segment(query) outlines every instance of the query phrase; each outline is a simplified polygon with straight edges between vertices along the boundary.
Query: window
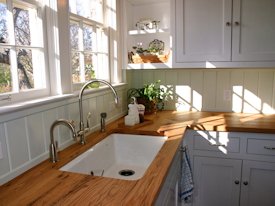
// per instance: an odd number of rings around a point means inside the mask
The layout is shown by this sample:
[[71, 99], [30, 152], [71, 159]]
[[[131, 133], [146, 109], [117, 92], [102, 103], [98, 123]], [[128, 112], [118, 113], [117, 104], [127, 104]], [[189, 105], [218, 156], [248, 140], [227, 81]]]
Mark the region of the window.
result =
[[116, 0], [72, 0], [66, 1], [44, 0], [0, 0], [0, 104], [7, 104], [7, 101], [1, 101], [10, 99], [14, 102], [35, 99], [52, 95], [57, 95], [68, 94], [79, 89], [83, 83], [93, 78], [103, 79], [113, 83], [117, 83], [121, 82], [121, 66], [117, 56], [118, 46], [118, 32], [116, 26]]
[[0, 0], [0, 99], [6, 99], [5, 95], [11, 95], [12, 100], [19, 100], [26, 97], [31, 98], [35, 96], [43, 96], [47, 94], [46, 84], [45, 61], [44, 55], [45, 51], [44, 47], [42, 15], [42, 6], [38, 3], [29, 3], [28, 1]]
[[103, 16], [104, 12], [104, 2], [101, 0], [70, 0], [69, 4], [70, 8], [70, 31], [71, 53], [71, 57], [72, 79], [73, 84], [83, 83], [93, 78], [98, 78], [108, 80], [110, 80], [109, 63], [109, 55], [108, 42], [109, 40], [108, 29], [104, 28], [104, 20]]
[[103, 24], [104, 20], [103, 15], [104, 17], [104, 4], [103, 0], [69, 0], [69, 4], [70, 10], [71, 13], [76, 14], [83, 17], [100, 23]]

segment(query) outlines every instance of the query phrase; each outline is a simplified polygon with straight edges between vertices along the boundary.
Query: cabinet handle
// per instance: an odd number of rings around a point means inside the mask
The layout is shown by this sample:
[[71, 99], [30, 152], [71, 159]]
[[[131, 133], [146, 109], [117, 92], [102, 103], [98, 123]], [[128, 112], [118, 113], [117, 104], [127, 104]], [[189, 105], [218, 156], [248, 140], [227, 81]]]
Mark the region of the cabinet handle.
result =
[[231, 26], [231, 23], [230, 22], [226, 22], [226, 26]]
[[264, 149], [271, 150], [275, 150], [275, 147], [264, 146]]
[[248, 185], [248, 181], [244, 181], [243, 183], [246, 187]]
[[237, 20], [235, 23], [236, 26], [239, 26], [240, 24]]
[[240, 183], [239, 180], [235, 180], [234, 184], [235, 183], [237, 185]]
[[213, 143], [209, 143], [209, 145], [214, 146], [221, 146], [225, 147], [227, 145], [223, 144]]

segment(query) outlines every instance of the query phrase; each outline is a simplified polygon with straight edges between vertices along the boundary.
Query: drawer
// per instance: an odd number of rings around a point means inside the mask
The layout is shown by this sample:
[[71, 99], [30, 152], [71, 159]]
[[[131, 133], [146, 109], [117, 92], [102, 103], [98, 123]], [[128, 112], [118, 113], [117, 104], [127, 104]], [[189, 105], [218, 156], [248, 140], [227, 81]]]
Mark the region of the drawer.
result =
[[227, 153], [239, 153], [240, 151], [240, 138], [238, 137], [231, 137], [223, 136], [215, 137], [207, 136], [209, 137], [204, 137], [197, 135], [195, 135], [193, 139], [194, 141], [194, 149], [196, 150], [200, 150], [213, 151]]
[[250, 154], [268, 155], [275, 155], [275, 140], [261, 139], [252, 139], [248, 138], [247, 147], [247, 153]]

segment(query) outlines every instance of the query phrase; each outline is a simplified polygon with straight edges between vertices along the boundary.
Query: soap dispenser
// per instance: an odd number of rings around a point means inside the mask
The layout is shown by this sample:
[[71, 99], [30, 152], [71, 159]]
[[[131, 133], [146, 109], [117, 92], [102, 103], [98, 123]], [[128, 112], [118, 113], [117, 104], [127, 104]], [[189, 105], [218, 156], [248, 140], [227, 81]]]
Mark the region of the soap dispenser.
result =
[[129, 111], [128, 109], [128, 114], [125, 118], [125, 125], [132, 126], [136, 124], [139, 124], [140, 122], [139, 117], [138, 106], [136, 102], [136, 98], [134, 97], [132, 97], [133, 103], [129, 104], [128, 107]]

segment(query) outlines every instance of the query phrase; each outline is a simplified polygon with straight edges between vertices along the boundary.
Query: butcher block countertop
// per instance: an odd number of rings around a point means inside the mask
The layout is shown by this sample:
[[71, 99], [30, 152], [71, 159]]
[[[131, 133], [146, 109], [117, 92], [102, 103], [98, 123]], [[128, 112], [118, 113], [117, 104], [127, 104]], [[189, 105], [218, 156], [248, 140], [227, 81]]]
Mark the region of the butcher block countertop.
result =
[[[200, 112], [185, 112], [163, 111], [153, 115], [146, 116], [147, 121], [139, 125], [131, 127], [125, 127], [122, 118], [108, 125], [105, 133], [95, 132], [87, 138], [87, 144], [83, 146], [76, 143], [60, 152], [60, 161], [57, 163], [52, 163], [47, 160], [0, 187], [0, 206], [21, 205], [115, 205], [152, 205], [156, 199], [163, 183], [177, 149], [178, 149], [184, 133], [187, 128], [202, 130], [249, 132], [275, 133], [275, 115], [248, 114], [226, 113]], [[114, 179], [110, 178], [84, 175], [61, 171], [58, 169], [101, 140], [109, 134], [114, 133], [121, 133], [145, 134], [154, 135], [166, 135], [168, 138], [158, 154], [142, 178], [134, 181]]]

